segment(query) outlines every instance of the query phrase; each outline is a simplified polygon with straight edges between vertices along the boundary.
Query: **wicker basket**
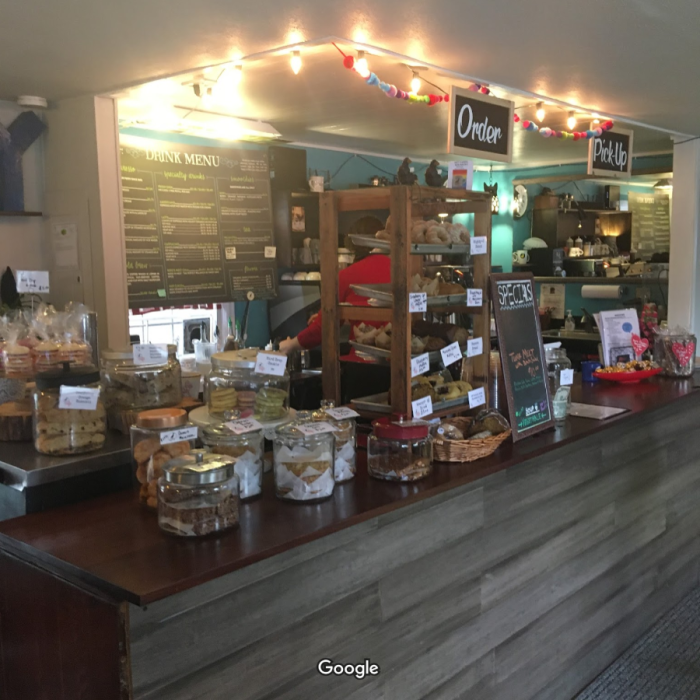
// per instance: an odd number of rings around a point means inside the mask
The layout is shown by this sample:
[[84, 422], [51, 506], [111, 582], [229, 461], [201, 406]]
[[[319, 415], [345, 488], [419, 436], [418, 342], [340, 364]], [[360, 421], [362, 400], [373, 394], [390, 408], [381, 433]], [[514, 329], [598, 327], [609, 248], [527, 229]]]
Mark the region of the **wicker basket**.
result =
[[[509, 429], [502, 433], [481, 439], [461, 440], [446, 440], [438, 436], [433, 442], [433, 452], [434, 460], [444, 462], [471, 462], [489, 456], [506, 440], [511, 436], [511, 430]], [[468, 432], [473, 421], [472, 417], [457, 417], [444, 420], [442, 424], [452, 424], [464, 433]]]

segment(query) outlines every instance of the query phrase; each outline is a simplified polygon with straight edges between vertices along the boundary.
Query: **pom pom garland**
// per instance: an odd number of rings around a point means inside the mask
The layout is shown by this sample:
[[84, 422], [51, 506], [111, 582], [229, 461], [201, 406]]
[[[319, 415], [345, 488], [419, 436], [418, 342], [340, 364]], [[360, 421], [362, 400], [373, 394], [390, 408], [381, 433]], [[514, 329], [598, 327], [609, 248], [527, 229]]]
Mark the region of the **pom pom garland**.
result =
[[[608, 131], [614, 127], [614, 121], [608, 120], [599, 125], [595, 129], [591, 129], [581, 132], [571, 132], [555, 130], [548, 127], [539, 127], [533, 122], [529, 120], [524, 120], [516, 113], [514, 116], [514, 123], [520, 123], [523, 129], [527, 131], [538, 131], [543, 138], [557, 138], [565, 140], [572, 140], [577, 141], [583, 139], [589, 139], [601, 136], [603, 132]], [[474, 86], [474, 91], [480, 90], [480, 86]]]

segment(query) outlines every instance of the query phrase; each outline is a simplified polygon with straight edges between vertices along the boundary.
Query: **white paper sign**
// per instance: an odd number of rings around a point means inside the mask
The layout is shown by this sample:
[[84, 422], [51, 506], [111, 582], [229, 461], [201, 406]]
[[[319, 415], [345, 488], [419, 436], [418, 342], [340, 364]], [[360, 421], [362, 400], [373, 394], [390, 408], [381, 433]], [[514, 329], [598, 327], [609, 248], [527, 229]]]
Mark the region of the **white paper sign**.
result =
[[440, 350], [444, 365], [448, 366], [462, 359], [463, 355], [458, 342], [454, 342]]
[[464, 189], [471, 190], [473, 185], [473, 161], [453, 161], [448, 164], [448, 173], [447, 188]]
[[226, 247], [225, 250], [225, 256], [226, 260], [235, 260], [237, 256], [236, 249], [237, 248], [232, 246], [230, 247]]
[[430, 364], [429, 353], [425, 353], [423, 354], [411, 359], [411, 377], [419, 376], [428, 372], [430, 368]]
[[78, 232], [76, 223], [52, 221], [52, 244], [54, 256], [54, 263], [56, 268], [75, 268], [79, 267], [78, 247]]
[[483, 302], [483, 292], [481, 289], [467, 288], [467, 307], [480, 307]]
[[475, 408], [482, 405], [486, 403], [484, 387], [481, 387], [468, 392], [469, 406], [471, 408]]
[[160, 441], [161, 445], [173, 444], [179, 442], [195, 440], [198, 436], [198, 428], [195, 426], [190, 426], [169, 431], [165, 431], [160, 434]]
[[240, 435], [246, 433], [263, 429], [263, 425], [253, 418], [244, 418], [231, 421], [225, 423], [225, 426], [237, 435]]
[[359, 413], [348, 407], [338, 407], [336, 408], [329, 408], [325, 409], [326, 413], [336, 420], [344, 420], [359, 417]]
[[264, 257], [267, 259], [271, 259], [276, 257], [276, 246], [265, 246], [264, 251]]
[[331, 432], [335, 432], [336, 428], [327, 422], [309, 422], [311, 423], [298, 425], [297, 428], [304, 436], [312, 436]]
[[58, 409], [88, 410], [92, 412], [96, 410], [100, 392], [99, 389], [74, 386], [70, 386], [60, 385]]
[[484, 236], [475, 236], [471, 238], [470, 245], [470, 251], [472, 255], [485, 254], [487, 253], [487, 238]]
[[277, 376], [283, 376], [285, 372], [288, 356], [261, 352], [257, 354], [256, 360], [255, 373]]
[[467, 343], [467, 357], [471, 357], [481, 355], [483, 352], [483, 339], [480, 337], [476, 337], [478, 338], [469, 339]]
[[569, 386], [573, 384], [574, 374], [574, 369], [562, 369], [560, 375], [560, 386]]
[[419, 419], [431, 415], [433, 411], [432, 400], [430, 396], [425, 396], [425, 397], [412, 401], [412, 413], [414, 419]]
[[427, 310], [427, 293], [409, 293], [409, 313], [426, 312]]
[[146, 365], [163, 364], [168, 361], [168, 348], [167, 344], [137, 344], [132, 346], [133, 350], [133, 360], [135, 365]]
[[16, 277], [17, 291], [20, 293], [28, 293], [41, 294], [49, 292], [49, 271], [16, 271]]

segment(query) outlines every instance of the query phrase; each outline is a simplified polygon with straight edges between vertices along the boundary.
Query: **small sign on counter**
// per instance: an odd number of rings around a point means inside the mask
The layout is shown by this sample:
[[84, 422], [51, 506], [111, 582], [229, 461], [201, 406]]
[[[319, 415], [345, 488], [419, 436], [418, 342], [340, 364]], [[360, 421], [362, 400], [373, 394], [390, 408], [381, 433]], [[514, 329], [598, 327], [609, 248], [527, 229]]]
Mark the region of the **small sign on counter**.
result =
[[132, 348], [134, 364], [138, 366], [145, 365], [155, 365], [168, 363], [168, 344], [134, 344]]
[[297, 428], [304, 436], [312, 436], [336, 431], [335, 427], [329, 423], [321, 421], [322, 422], [315, 422], [305, 423], [297, 426]]
[[488, 250], [488, 244], [487, 237], [483, 236], [475, 236], [470, 239], [470, 251], [471, 255], [487, 254]]
[[257, 353], [255, 368], [255, 373], [277, 376], [284, 376], [288, 358], [284, 355], [263, 352]]
[[17, 291], [20, 293], [29, 293], [40, 294], [49, 293], [49, 271], [28, 271], [18, 270], [16, 273], [16, 279]]
[[483, 353], [483, 339], [480, 337], [468, 339], [467, 346], [467, 357], [472, 357], [480, 355]]
[[486, 402], [485, 395], [485, 391], [483, 387], [478, 388], [468, 392], [469, 408], [476, 408], [485, 404]]
[[462, 359], [462, 351], [458, 342], [454, 342], [441, 349], [441, 355], [443, 362], [446, 367], [459, 361]]
[[573, 384], [574, 374], [574, 369], [562, 369], [560, 375], [560, 386], [569, 386]]
[[325, 413], [329, 415], [336, 420], [344, 420], [359, 417], [359, 413], [348, 407], [341, 406], [336, 408], [329, 408], [325, 409]]
[[481, 289], [469, 288], [467, 290], [467, 307], [481, 307], [483, 302], [483, 293]]
[[253, 418], [244, 418], [231, 421], [225, 423], [225, 426], [231, 430], [234, 434], [239, 435], [254, 431], [261, 430], [263, 429], [263, 425]]
[[195, 426], [190, 426], [186, 427], [168, 431], [163, 431], [160, 435], [160, 444], [164, 445], [188, 441], [196, 440], [198, 436], [198, 428]]
[[59, 401], [58, 408], [70, 410], [83, 410], [96, 411], [100, 393], [100, 389], [75, 386], [71, 386], [61, 385], [59, 391]]
[[411, 377], [417, 377], [429, 371], [430, 365], [429, 353], [425, 353], [423, 354], [411, 359]]
[[424, 292], [417, 293], [409, 293], [409, 313], [427, 312], [427, 294]]
[[412, 414], [414, 419], [419, 419], [431, 415], [433, 412], [432, 400], [430, 396], [425, 396], [412, 402]]

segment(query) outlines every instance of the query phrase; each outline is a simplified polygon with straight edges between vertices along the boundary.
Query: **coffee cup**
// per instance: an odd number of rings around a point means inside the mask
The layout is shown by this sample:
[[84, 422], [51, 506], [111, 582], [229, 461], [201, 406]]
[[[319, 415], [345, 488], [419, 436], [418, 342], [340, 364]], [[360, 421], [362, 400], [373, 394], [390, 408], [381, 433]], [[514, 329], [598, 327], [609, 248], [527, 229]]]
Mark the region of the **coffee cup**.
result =
[[519, 265], [523, 265], [528, 264], [530, 260], [529, 255], [527, 251], [522, 249], [513, 252], [512, 256], [512, 260], [513, 264]]
[[309, 180], [309, 184], [311, 192], [324, 192], [324, 180], [323, 176], [311, 176]]

